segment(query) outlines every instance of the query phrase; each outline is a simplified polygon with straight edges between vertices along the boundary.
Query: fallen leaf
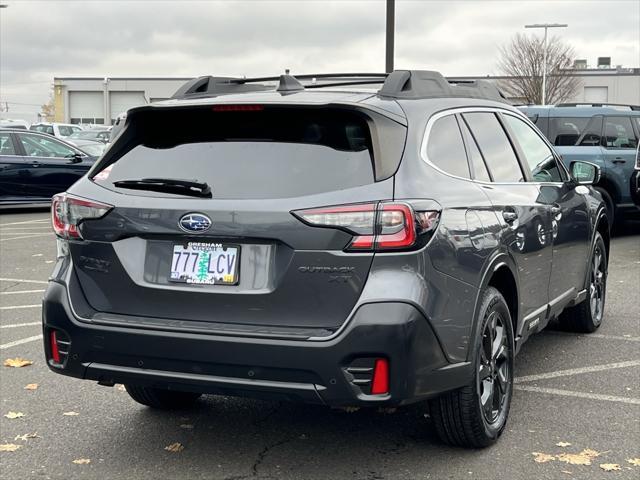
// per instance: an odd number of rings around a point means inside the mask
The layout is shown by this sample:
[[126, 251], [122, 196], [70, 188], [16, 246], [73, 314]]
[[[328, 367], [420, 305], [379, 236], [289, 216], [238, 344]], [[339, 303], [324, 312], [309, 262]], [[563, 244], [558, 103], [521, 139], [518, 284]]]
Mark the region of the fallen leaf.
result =
[[122, 392], [126, 392], [126, 390], [125, 386], [121, 384], [117, 384], [116, 387], [117, 390]]
[[64, 412], [63, 415], [66, 416], [76, 416], [81, 415], [77, 412], [73, 411], [68, 411], [70, 412]]
[[14, 439], [15, 440], [27, 441], [27, 439], [32, 438], [40, 438], [36, 431], [32, 433], [29, 433], [21, 435], [17, 435]]
[[557, 456], [556, 459], [574, 465], [591, 465], [591, 460], [601, 454], [595, 450], [589, 449], [583, 449], [580, 453], [576, 454], [568, 453], [563, 453]]
[[182, 424], [181, 423], [180, 428], [187, 429], [193, 429], [194, 427], [194, 425], [190, 424]]
[[532, 452], [532, 455], [534, 455], [534, 461], [538, 463], [544, 463], [555, 460], [555, 456], [545, 453], [536, 452]]
[[72, 461], [72, 463], [77, 464], [89, 464], [91, 460], [87, 458], [79, 458], [81, 459], [76, 459]]
[[14, 419], [18, 418], [25, 417], [25, 414], [21, 412], [13, 412], [11, 411], [4, 415], [4, 416], [9, 419]]
[[571, 446], [572, 444], [568, 442], [561, 441], [557, 443], [556, 442], [556, 446], [560, 447], [564, 447]]
[[12, 452], [17, 450], [17, 449], [21, 448], [21, 445], [19, 445], [7, 443], [8, 444], [0, 444], [0, 451]]
[[635, 466], [640, 467], [640, 458], [635, 458], [631, 459], [628, 459], [627, 462]]
[[29, 383], [31, 384], [27, 384], [24, 388], [26, 390], [37, 390], [39, 385], [36, 383]]
[[600, 468], [603, 470], [608, 472], [613, 471], [617, 471], [621, 470], [621, 469], [620, 465], [616, 464], [600, 464]]
[[22, 367], [28, 366], [33, 364], [33, 361], [28, 360], [18, 357], [14, 358], [9, 358], [4, 361], [3, 365], [7, 367], [19, 368]]
[[594, 458], [600, 455], [600, 453], [594, 450], [590, 449], [585, 449], [579, 454], [587, 456], [591, 458]]
[[184, 448], [184, 447], [181, 443], [177, 442], [175, 443], [174, 443], [165, 447], [164, 449], [171, 452], [175, 452], [174, 453], [182, 451]]

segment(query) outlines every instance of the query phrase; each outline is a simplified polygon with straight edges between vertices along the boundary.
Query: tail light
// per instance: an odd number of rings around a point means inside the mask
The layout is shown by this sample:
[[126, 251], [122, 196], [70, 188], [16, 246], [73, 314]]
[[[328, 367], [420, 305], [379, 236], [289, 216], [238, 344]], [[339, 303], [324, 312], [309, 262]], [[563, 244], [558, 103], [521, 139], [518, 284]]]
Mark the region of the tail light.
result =
[[80, 239], [82, 238], [78, 229], [79, 224], [83, 221], [89, 219], [95, 219], [103, 217], [113, 206], [105, 204], [75, 197], [62, 193], [54, 196], [52, 200], [51, 212], [53, 228], [57, 236], [67, 239]]
[[399, 250], [408, 249], [426, 243], [437, 226], [439, 211], [414, 211], [410, 205], [405, 203], [384, 202], [379, 204], [374, 203], [345, 205], [296, 211], [292, 213], [304, 222], [312, 226], [339, 229], [353, 235], [353, 239], [346, 248], [347, 251], [372, 251]]

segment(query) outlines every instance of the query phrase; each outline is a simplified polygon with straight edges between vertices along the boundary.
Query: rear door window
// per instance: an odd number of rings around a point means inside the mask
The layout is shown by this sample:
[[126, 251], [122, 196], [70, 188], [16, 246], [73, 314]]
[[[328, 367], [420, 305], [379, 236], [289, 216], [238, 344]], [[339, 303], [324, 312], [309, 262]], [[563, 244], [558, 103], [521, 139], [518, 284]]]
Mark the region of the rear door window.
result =
[[596, 146], [600, 144], [600, 137], [602, 129], [602, 116], [595, 116], [593, 117], [553, 117], [549, 118], [549, 131], [548, 138], [553, 145], [558, 146]]
[[614, 149], [634, 149], [639, 145], [630, 118], [621, 116], [619, 117], [605, 117], [603, 136], [602, 139], [602, 147]]
[[[138, 118], [132, 117], [130, 128], [134, 130], [132, 141], [128, 141], [128, 150], [121, 154], [105, 173], [92, 177], [95, 182], [115, 190], [113, 182], [149, 178], [191, 179], [208, 183], [215, 199], [287, 198], [356, 187], [374, 182], [374, 173], [371, 137], [366, 118], [354, 111], [322, 108], [291, 108], [267, 107], [241, 111], [228, 110], [216, 111], [210, 107], [195, 109], [170, 109], [140, 113]], [[164, 193], [118, 189], [131, 195], [160, 196], [170, 195]]]
[[453, 114], [437, 119], [433, 125], [430, 132], [427, 147], [427, 155], [429, 160], [440, 169], [455, 176], [466, 178], [470, 178], [470, 173], [463, 141], [461, 135], [457, 120]]
[[0, 155], [16, 155], [16, 154], [10, 132], [0, 132]]
[[495, 182], [520, 182], [524, 181], [523, 173], [520, 167], [516, 154], [504, 130], [498, 120], [495, 114], [486, 112], [475, 112], [462, 114], [469, 127], [471, 132], [479, 147]]

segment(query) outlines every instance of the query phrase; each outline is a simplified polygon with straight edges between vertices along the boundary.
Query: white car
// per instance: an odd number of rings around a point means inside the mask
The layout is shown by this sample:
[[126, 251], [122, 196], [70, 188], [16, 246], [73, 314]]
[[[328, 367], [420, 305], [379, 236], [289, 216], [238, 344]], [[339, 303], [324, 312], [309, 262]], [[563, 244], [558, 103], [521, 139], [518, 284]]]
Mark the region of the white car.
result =
[[16, 120], [12, 119], [2, 119], [0, 122], [0, 128], [5, 128], [18, 129], [29, 130], [29, 123], [23, 120], [17, 119]]
[[60, 123], [40, 122], [42, 123], [35, 123], [31, 125], [30, 130], [48, 134], [60, 138], [65, 138], [71, 135], [76, 132], [82, 131], [81, 127], [77, 125]]

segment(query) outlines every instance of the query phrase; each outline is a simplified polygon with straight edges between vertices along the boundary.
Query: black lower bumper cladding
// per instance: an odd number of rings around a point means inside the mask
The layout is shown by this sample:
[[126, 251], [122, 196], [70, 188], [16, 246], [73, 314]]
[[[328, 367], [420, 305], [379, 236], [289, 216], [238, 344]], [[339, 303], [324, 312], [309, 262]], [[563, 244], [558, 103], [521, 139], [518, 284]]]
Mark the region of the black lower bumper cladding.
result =
[[[108, 385], [119, 383], [223, 395], [292, 400], [336, 406], [399, 405], [428, 398], [463, 385], [471, 378], [470, 365], [466, 363], [450, 364], [446, 359], [435, 335], [426, 318], [411, 304], [396, 302], [363, 304], [355, 313], [345, 328], [337, 334], [322, 341], [264, 338], [169, 331], [92, 324], [90, 320], [78, 318], [71, 307], [66, 284], [51, 281], [43, 302], [43, 325], [47, 358], [51, 359], [50, 331], [59, 331], [69, 339], [68, 354], [62, 366], [49, 361], [49, 367], [57, 373], [95, 381]], [[372, 396], [364, 376], [352, 374], [354, 366], [375, 358], [386, 358], [389, 363], [389, 392]]]

